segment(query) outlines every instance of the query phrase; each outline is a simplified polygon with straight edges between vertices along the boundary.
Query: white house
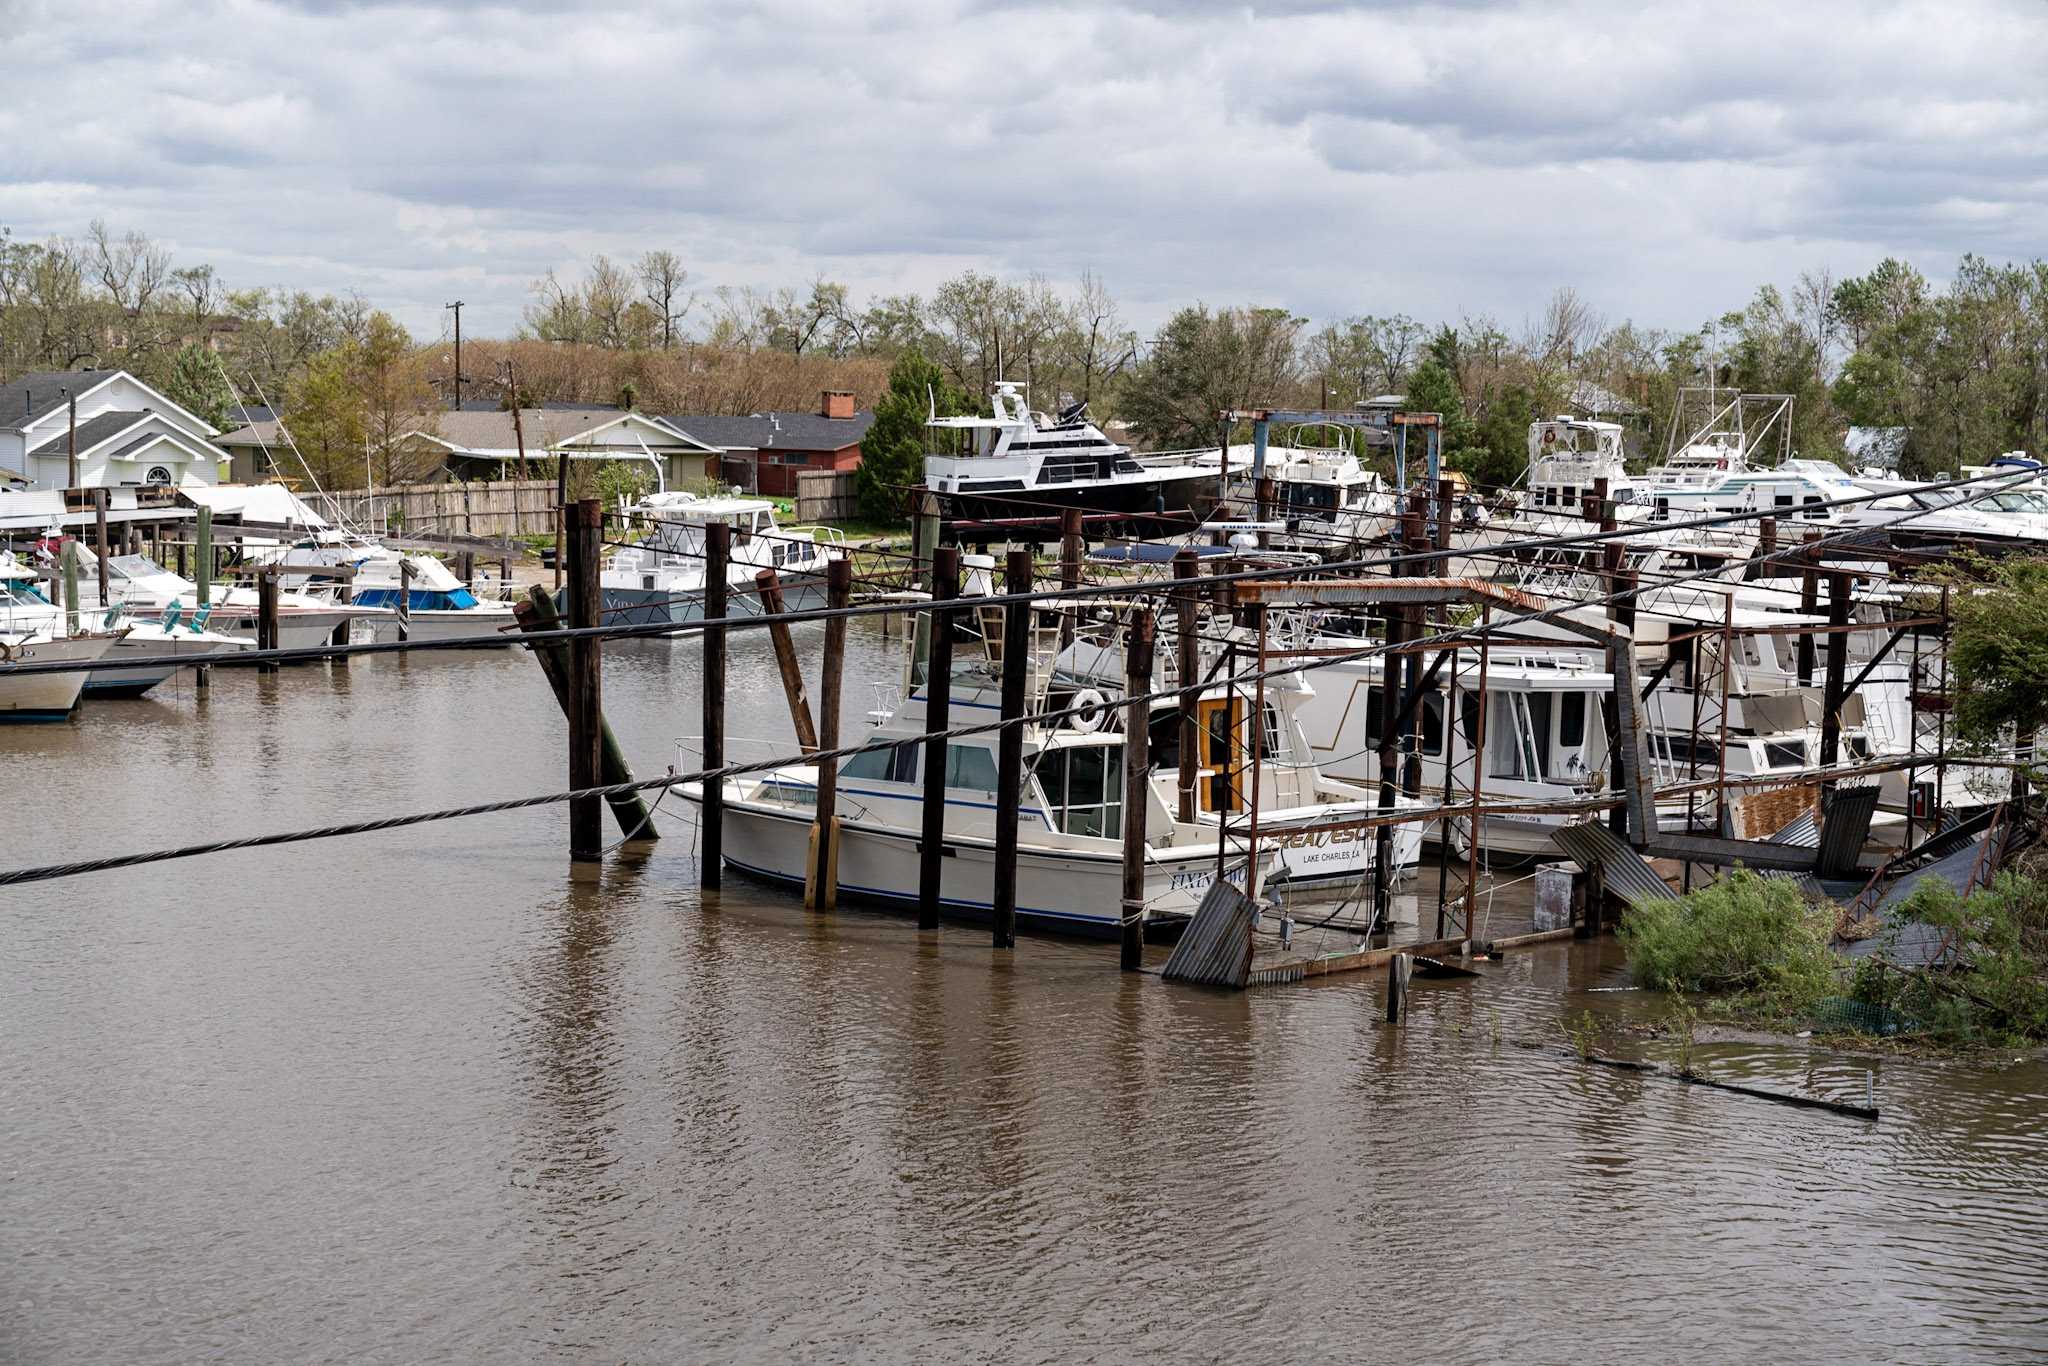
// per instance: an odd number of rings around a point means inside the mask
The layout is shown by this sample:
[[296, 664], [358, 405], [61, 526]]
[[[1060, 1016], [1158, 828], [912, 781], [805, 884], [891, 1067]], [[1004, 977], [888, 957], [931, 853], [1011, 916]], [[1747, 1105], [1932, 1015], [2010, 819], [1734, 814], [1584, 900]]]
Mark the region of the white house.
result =
[[[124, 370], [34, 373], [0, 386], [0, 471], [8, 471], [32, 488], [145, 486], [209, 487], [218, 484], [224, 452], [211, 442], [218, 430]], [[77, 470], [75, 481], [69, 471], [74, 438]], [[76, 431], [72, 433], [71, 402], [76, 401]]]

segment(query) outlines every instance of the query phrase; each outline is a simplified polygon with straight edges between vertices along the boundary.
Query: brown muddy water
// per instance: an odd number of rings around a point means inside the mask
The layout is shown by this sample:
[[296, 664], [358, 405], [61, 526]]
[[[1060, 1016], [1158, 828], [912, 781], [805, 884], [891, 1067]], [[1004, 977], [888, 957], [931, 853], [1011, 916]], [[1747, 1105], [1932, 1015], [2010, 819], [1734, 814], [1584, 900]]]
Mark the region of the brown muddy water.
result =
[[[740, 883], [700, 897], [689, 826], [667, 807], [659, 852], [572, 884], [560, 807], [351, 839], [172, 863], [0, 892], [0, 1360], [13, 1362], [862, 1360], [1943, 1361], [2035, 1358], [2048, 1348], [2048, 1069], [1852, 1059], [1791, 1043], [1703, 1049], [1720, 1072], [1860, 1100], [1870, 1065], [1885, 1116], [1875, 1125], [1594, 1068], [1496, 1040], [1552, 1035], [1561, 1013], [1652, 1014], [1606, 943], [1515, 953], [1477, 982], [1417, 982], [1408, 1022], [1385, 1026], [1378, 974], [1224, 996], [1115, 972], [1113, 947], [1031, 938], [998, 955], [971, 926], [922, 937], [906, 921], [854, 911], [810, 918], [784, 893]], [[550, 790], [564, 785], [558, 715], [530, 659], [507, 652], [218, 675], [212, 692], [90, 706], [69, 725], [1, 731], [7, 867]], [[610, 714], [643, 771], [695, 726], [695, 646], [646, 641], [607, 650]], [[788, 736], [764, 641], [748, 634], [734, 647], [734, 733]], [[874, 706], [863, 682], [893, 676], [893, 646], [856, 632], [848, 714]]]

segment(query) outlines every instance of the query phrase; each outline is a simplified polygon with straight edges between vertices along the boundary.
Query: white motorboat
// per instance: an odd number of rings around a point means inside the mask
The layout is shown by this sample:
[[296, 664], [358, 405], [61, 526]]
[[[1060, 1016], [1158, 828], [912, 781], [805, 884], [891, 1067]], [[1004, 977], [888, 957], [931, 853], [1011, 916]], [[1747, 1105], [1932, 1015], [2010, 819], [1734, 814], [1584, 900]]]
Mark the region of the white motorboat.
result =
[[[1469, 802], [1474, 771], [1473, 750], [1484, 748], [1478, 789], [1488, 803], [1537, 805], [1603, 795], [1608, 786], [1609, 744], [1600, 702], [1614, 687], [1614, 677], [1564, 652], [1531, 652], [1526, 658], [1498, 645], [1490, 650], [1485, 670], [1487, 705], [1483, 740], [1477, 696], [1482, 668], [1477, 649], [1465, 649], [1417, 704], [1415, 753], [1401, 761], [1420, 760], [1414, 789], [1431, 804]], [[1311, 754], [1321, 771], [1348, 782], [1376, 784], [1380, 778], [1379, 746], [1387, 707], [1382, 696], [1384, 660], [1373, 655], [1363, 659], [1338, 658], [1305, 667], [1312, 690], [1297, 713]], [[1503, 811], [1488, 813], [1479, 828], [1479, 852], [1491, 862], [1553, 856], [1549, 833], [1577, 812]], [[1310, 636], [1308, 648], [1340, 652], [1367, 644], [1355, 636]], [[1450, 822], [1450, 845], [1460, 853], [1470, 851], [1470, 821], [1458, 817]], [[1451, 691], [1456, 690], [1458, 725], [1446, 725]], [[1432, 826], [1423, 838], [1438, 841], [1443, 832]]]
[[[259, 599], [256, 587], [224, 584], [211, 584], [205, 617], [201, 617], [196, 585], [143, 555], [117, 555], [108, 558], [110, 597], [135, 617], [157, 616], [174, 605], [181, 610], [184, 620], [204, 629], [253, 641], [257, 634]], [[280, 587], [278, 595], [279, 648], [310, 648], [350, 639], [359, 622], [366, 632], [377, 622], [395, 615], [387, 608], [337, 602]], [[80, 546], [81, 580], [96, 597], [96, 564], [89, 551]]]
[[[188, 657], [194, 664], [216, 655], [251, 648], [250, 642], [178, 621], [178, 608], [169, 609], [162, 621], [130, 621], [120, 607], [104, 613], [95, 606], [81, 608], [76, 631], [70, 628], [71, 615], [42, 596], [34, 585], [35, 576], [7, 554], [0, 554], [0, 632], [56, 638], [106, 636], [112, 644], [100, 658], [127, 656], [138, 658]], [[83, 695], [99, 697], [139, 696], [171, 676], [181, 664], [151, 664], [118, 669], [102, 668], [84, 673]]]
[[0, 723], [60, 721], [68, 717], [76, 706], [89, 676], [87, 670], [65, 671], [9, 676], [8, 665], [62, 661], [84, 663], [99, 660], [112, 646], [115, 638], [109, 634], [61, 638], [42, 632], [0, 632]]
[[[1275, 546], [1310, 550], [1333, 559], [1351, 542], [1376, 540], [1386, 535], [1398, 514], [1397, 499], [1378, 474], [1365, 468], [1349, 446], [1268, 445], [1265, 453], [1264, 476], [1274, 481], [1275, 500], [1267, 510], [1269, 518], [1286, 522], [1288, 530], [1271, 532], [1266, 539]], [[1257, 448], [1245, 443], [1228, 448], [1229, 483], [1215, 515], [1240, 520], [1251, 520], [1259, 514], [1252, 477]], [[1226, 473], [1221, 449], [1198, 452], [1194, 460], [1221, 478]]]
[[[1023, 737], [1024, 779], [1019, 804], [1016, 898], [1019, 926], [1094, 937], [1116, 937], [1121, 927], [1125, 744], [1120, 728], [1072, 717], [1025, 726]], [[839, 821], [838, 890], [846, 898], [912, 908], [918, 902], [924, 805], [925, 692], [913, 660], [902, 704], [879, 712], [870, 745], [840, 762], [836, 806]], [[803, 886], [817, 799], [816, 764], [794, 764], [724, 782], [724, 859], [742, 873], [794, 887]], [[990, 733], [948, 741], [942, 900], [949, 916], [984, 919], [992, 913], [998, 774], [997, 735]], [[1220, 873], [1241, 886], [1253, 846], [1235, 827], [1220, 839], [1215, 818], [1183, 823], [1160, 782], [1146, 783], [1144, 896], [1149, 919], [1176, 919], [1192, 913]], [[999, 686], [985, 654], [959, 650], [951, 693], [954, 716], [986, 715], [996, 709]], [[1261, 886], [1274, 869], [1277, 849], [1262, 843], [1256, 855]], [[1050, 675], [1035, 659], [1028, 696], [1044, 700]], [[674, 788], [686, 801], [701, 802], [701, 785], [689, 781]]]
[[1113, 441], [1087, 417], [1086, 403], [1071, 404], [1052, 417], [1031, 411], [1021, 384], [1004, 381], [994, 384], [988, 414], [928, 418], [927, 424], [940, 446], [925, 456], [925, 483], [932, 491], [945, 497], [955, 517], [998, 519], [1046, 515], [1051, 509], [1080, 508], [1092, 513], [1157, 514], [1203, 508], [1213, 497], [1217, 471], [1200, 450], [1141, 456]]
[[[1198, 748], [1193, 767], [1195, 820], [1202, 825], [1247, 835], [1256, 827], [1260, 846], [1277, 851], [1273, 876], [1295, 886], [1370, 877], [1379, 847], [1375, 830], [1352, 824], [1381, 814], [1376, 787], [1335, 779], [1322, 771], [1302, 729], [1300, 714], [1315, 692], [1299, 670], [1273, 675], [1261, 687], [1244, 683], [1207, 687], [1192, 700]], [[1086, 626], [1057, 656], [1045, 706], [1052, 712], [1102, 701], [1104, 724], [1121, 726], [1124, 659], [1123, 634], [1111, 623]], [[1180, 703], [1168, 697], [1152, 704], [1149, 725], [1150, 779], [1159, 798], [1178, 809], [1182, 736]], [[1256, 632], [1240, 626], [1220, 631], [1213, 625], [1197, 646], [1202, 676], [1210, 676], [1220, 655], [1234, 643], [1243, 668], [1256, 657]], [[1423, 832], [1420, 821], [1391, 826], [1391, 868], [1396, 878], [1411, 872], [1419, 860]], [[1159, 689], [1179, 686], [1175, 623], [1165, 622], [1154, 658]], [[1422, 807], [1420, 799], [1396, 792], [1390, 806], [1397, 812]], [[1253, 729], [1255, 711], [1261, 718], [1257, 734]]]
[[648, 534], [639, 544], [613, 551], [599, 574], [605, 624], [676, 623], [702, 619], [705, 582], [705, 526], [722, 522], [732, 528], [728, 543], [727, 610], [731, 616], [760, 612], [756, 578], [763, 570], [775, 570], [786, 610], [804, 610], [824, 606], [827, 563], [844, 555], [844, 536], [833, 528], [787, 529], [777, 527], [773, 501], [739, 496], [700, 497], [687, 491], [651, 494], [626, 508], [627, 514], [648, 524]]

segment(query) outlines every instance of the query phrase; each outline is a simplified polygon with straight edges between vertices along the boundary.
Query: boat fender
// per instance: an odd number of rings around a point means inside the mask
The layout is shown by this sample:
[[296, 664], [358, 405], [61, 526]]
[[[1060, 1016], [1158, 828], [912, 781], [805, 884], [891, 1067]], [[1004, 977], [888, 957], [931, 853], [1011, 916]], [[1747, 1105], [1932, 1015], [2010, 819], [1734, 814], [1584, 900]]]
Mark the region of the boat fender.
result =
[[1093, 689], [1084, 689], [1075, 694], [1071, 706], [1082, 709], [1070, 718], [1070, 724], [1073, 729], [1085, 733], [1091, 733], [1099, 729], [1105, 722], [1107, 701], [1102, 693]]

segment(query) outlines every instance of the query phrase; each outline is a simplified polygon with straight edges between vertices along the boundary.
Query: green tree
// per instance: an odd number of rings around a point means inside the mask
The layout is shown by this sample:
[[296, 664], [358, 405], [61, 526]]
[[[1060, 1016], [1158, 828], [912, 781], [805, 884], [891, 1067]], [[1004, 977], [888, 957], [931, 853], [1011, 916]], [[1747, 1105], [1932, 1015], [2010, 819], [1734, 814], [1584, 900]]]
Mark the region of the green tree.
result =
[[287, 385], [280, 418], [294, 445], [323, 487], [354, 487], [354, 480], [365, 473], [368, 406], [345, 350], [337, 347], [314, 356]]
[[964, 396], [948, 382], [942, 369], [914, 348], [901, 353], [890, 371], [888, 392], [874, 405], [875, 420], [862, 441], [862, 460], [856, 472], [856, 492], [861, 517], [872, 522], [891, 524], [906, 521], [904, 490], [922, 482], [926, 421], [934, 406], [941, 417], [970, 411]]
[[235, 397], [214, 355], [201, 346], [187, 344], [176, 353], [162, 389], [167, 398], [214, 426], [224, 430], [235, 425], [232, 415]]
[[1161, 330], [1146, 360], [1129, 375], [1120, 404], [1124, 416], [1141, 436], [1159, 445], [1209, 445], [1217, 440], [1217, 414], [1223, 410], [1284, 404], [1295, 386], [1300, 365], [1296, 340], [1305, 320], [1271, 308], [1230, 308], [1212, 312], [1200, 305], [1180, 310]]

